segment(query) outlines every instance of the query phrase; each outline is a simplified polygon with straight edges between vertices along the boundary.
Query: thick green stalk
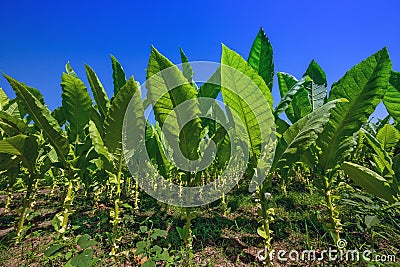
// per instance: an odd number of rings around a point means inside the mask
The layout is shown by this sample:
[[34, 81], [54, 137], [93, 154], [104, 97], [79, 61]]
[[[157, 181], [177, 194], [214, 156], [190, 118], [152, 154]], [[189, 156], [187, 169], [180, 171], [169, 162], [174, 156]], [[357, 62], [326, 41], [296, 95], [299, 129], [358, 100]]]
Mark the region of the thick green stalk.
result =
[[267, 200], [265, 196], [265, 190], [260, 190], [259, 197], [261, 205], [262, 223], [266, 237], [265, 239], [264, 237], [265, 255], [265, 264], [270, 265], [270, 259], [269, 255], [272, 250], [271, 240], [272, 238], [270, 234], [269, 216], [268, 211]]
[[223, 216], [226, 216], [227, 214], [227, 207], [226, 196], [224, 192], [222, 192], [221, 201], [223, 212]]
[[75, 193], [74, 190], [73, 176], [73, 172], [72, 170], [68, 170], [68, 180], [69, 180], [68, 184], [67, 193], [63, 203], [63, 213], [61, 227], [59, 231], [62, 235], [67, 230], [68, 222], [68, 218], [71, 213], [72, 215], [72, 207]]
[[324, 195], [328, 210], [329, 222], [328, 228], [331, 235], [335, 243], [340, 239], [340, 220], [334, 206], [332, 202], [332, 192], [331, 190], [329, 181], [327, 177], [323, 177], [324, 183]]
[[137, 179], [135, 179], [135, 197], [134, 206], [135, 210], [138, 210], [139, 208], [139, 204], [140, 200], [139, 195], [139, 185]]
[[113, 237], [111, 251], [111, 255], [115, 255], [116, 254], [116, 250], [118, 246], [116, 242], [117, 241], [118, 231], [119, 214], [120, 212], [119, 206], [121, 202], [121, 170], [122, 168], [123, 156], [121, 152], [119, 159], [118, 171], [117, 176], [116, 186], [115, 199], [114, 204], [115, 204], [114, 208], [113, 219], [113, 230], [112, 235]]
[[3, 212], [4, 214], [9, 212], [10, 211], [10, 207], [12, 199], [12, 190], [8, 190], [7, 198], [4, 210]]
[[189, 266], [191, 262], [192, 258], [192, 239], [191, 222], [192, 218], [191, 209], [190, 207], [186, 207], [185, 209], [184, 207], [186, 218], [186, 222], [184, 227], [183, 228], [183, 236], [185, 248], [186, 256], [185, 261], [185, 265]]
[[26, 218], [27, 212], [31, 205], [32, 201], [33, 183], [34, 185], [35, 176], [34, 174], [30, 174], [28, 184], [27, 191], [24, 198], [23, 202], [23, 206], [21, 211], [20, 216], [17, 227], [16, 234], [16, 243], [17, 243], [21, 240], [23, 227]]

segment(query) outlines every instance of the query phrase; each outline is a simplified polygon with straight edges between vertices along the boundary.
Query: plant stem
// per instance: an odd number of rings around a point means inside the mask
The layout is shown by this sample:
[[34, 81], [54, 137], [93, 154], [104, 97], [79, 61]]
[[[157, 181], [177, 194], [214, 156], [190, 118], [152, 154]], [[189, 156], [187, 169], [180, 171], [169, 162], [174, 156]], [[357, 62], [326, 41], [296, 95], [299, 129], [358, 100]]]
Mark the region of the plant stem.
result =
[[327, 205], [330, 224], [328, 228], [331, 235], [335, 244], [340, 238], [340, 233], [339, 235], [340, 229], [340, 220], [337, 215], [338, 215], [332, 202], [332, 190], [331, 192], [329, 181], [327, 177], [323, 177], [324, 182], [325, 200]]
[[270, 259], [269, 255], [272, 250], [271, 241], [270, 229], [269, 220], [268, 208], [267, 203], [267, 199], [266, 199], [264, 194], [264, 190], [260, 190], [259, 197], [261, 204], [261, 211], [263, 219], [262, 221], [263, 229], [266, 235], [266, 238], [264, 238], [265, 254], [265, 264], [270, 265]]
[[139, 208], [139, 200], [140, 202], [139, 195], [139, 185], [137, 179], [135, 179], [135, 196], [134, 207], [137, 211]]
[[115, 199], [114, 204], [115, 202], [114, 211], [113, 226], [112, 235], [113, 237], [111, 251], [111, 255], [115, 255], [116, 254], [116, 250], [118, 246], [116, 242], [118, 237], [118, 231], [119, 215], [120, 211], [119, 206], [121, 202], [121, 170], [122, 168], [123, 156], [121, 152], [119, 159], [118, 169], [117, 176], [116, 186]]
[[27, 212], [31, 205], [32, 199], [33, 186], [34, 180], [35, 178], [33, 173], [31, 173], [29, 177], [28, 185], [26, 194], [24, 198], [23, 205], [23, 207], [21, 211], [20, 216], [17, 227], [16, 234], [16, 243], [18, 243], [21, 239], [22, 232], [24, 223], [26, 218]]
[[[69, 176], [68, 188], [67, 189], [67, 194], [64, 200], [63, 205], [63, 211], [62, 222], [61, 227], [59, 231], [62, 234], [64, 234], [67, 229], [68, 223], [68, 218], [69, 216], [72, 212], [72, 207], [74, 196], [74, 190], [73, 177]], [[68, 171], [71, 173], [72, 173], [72, 171]]]
[[4, 214], [9, 212], [10, 211], [10, 207], [12, 199], [12, 190], [9, 190], [7, 196], [7, 198], [4, 210], [3, 212]]
[[226, 216], [227, 214], [227, 208], [226, 197], [224, 192], [222, 192], [221, 201], [222, 206], [223, 210], [223, 216]]
[[183, 230], [184, 243], [187, 256], [187, 263], [189, 263], [191, 259], [192, 241], [191, 222], [192, 219], [191, 208], [187, 207], [183, 209], [185, 209], [186, 218], [186, 222], [184, 227]]

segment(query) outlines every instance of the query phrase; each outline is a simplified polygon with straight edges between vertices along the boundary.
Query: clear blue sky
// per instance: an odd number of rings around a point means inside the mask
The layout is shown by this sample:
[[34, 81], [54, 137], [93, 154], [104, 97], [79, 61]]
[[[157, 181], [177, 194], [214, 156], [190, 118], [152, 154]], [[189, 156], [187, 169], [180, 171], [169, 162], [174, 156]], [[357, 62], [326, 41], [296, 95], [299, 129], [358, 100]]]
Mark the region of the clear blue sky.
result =
[[[61, 96], [60, 78], [66, 62], [70, 61], [77, 73], [87, 84], [83, 64], [87, 63], [95, 69], [110, 96], [112, 92], [110, 54], [114, 54], [122, 64], [128, 76], [133, 74], [138, 81], [143, 82], [151, 44], [174, 62], [179, 63], [179, 47], [183, 48], [190, 60], [202, 60], [219, 61], [221, 52], [221, 42], [237, 51], [246, 58], [252, 42], [260, 26], [264, 28], [274, 47], [276, 71], [289, 72], [300, 78], [311, 59], [315, 59], [327, 73], [329, 85], [340, 78], [349, 68], [383, 47], [387, 46], [393, 62], [393, 68], [400, 71], [400, 1], [396, 0], [371, 1], [367, 0], [305, 1], [292, 0], [270, 1], [207, 1], [26, 1], [2, 1], [0, 12], [1, 29], [0, 50], [0, 71], [41, 90], [49, 107], [53, 109], [61, 104]], [[0, 84], [10, 96], [14, 94], [4, 78], [0, 78]], [[274, 94], [278, 100], [277, 88], [274, 88]]]

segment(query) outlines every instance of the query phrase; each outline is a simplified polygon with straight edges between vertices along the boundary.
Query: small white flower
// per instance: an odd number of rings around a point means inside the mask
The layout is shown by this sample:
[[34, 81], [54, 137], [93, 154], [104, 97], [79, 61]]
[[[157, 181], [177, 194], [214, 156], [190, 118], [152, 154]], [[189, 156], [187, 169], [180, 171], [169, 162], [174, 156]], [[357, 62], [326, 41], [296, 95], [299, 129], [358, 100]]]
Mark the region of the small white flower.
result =
[[265, 195], [265, 199], [267, 199], [267, 200], [272, 198], [272, 197], [271, 193], [267, 192], [265, 192], [264, 197]]

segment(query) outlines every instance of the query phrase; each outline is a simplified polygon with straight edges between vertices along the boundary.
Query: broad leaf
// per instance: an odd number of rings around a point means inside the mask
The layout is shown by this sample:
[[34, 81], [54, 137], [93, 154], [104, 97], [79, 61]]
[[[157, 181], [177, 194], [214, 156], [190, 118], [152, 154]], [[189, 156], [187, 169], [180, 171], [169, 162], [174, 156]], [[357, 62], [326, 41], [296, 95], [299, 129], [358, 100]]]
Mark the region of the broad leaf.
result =
[[145, 136], [147, 152], [152, 163], [156, 165], [159, 172], [161, 176], [165, 178], [169, 177], [169, 171], [171, 167], [170, 163], [165, 154], [164, 149], [163, 143], [161, 139], [161, 130], [158, 126], [154, 126], [147, 123], [146, 126], [146, 136]]
[[349, 147], [348, 142], [355, 132], [359, 130], [362, 125], [367, 122], [368, 118], [372, 114], [384, 95], [388, 84], [391, 68], [391, 63], [386, 47], [380, 51], [358, 64], [346, 73], [332, 88], [330, 92], [329, 100], [341, 98], [346, 98], [349, 103], [339, 103], [332, 112], [330, 120], [327, 124], [317, 143], [322, 152], [319, 163], [321, 170], [326, 171], [340, 164], [340, 162], [347, 154]]
[[[147, 80], [148, 98], [151, 102], [154, 108], [155, 117], [161, 127], [166, 127], [166, 136], [169, 143], [174, 148], [174, 154], [181, 152], [186, 159], [194, 160], [198, 158], [198, 147], [202, 130], [201, 121], [199, 117], [200, 111], [198, 103], [196, 99], [197, 93], [196, 89], [190, 84], [177, 67], [153, 47], [148, 64], [147, 73]], [[190, 104], [185, 111], [186, 115], [181, 112], [171, 112], [180, 104], [191, 99]], [[196, 119], [194, 119], [185, 124], [182, 117], [189, 115]], [[166, 120], [169, 115], [173, 116], [166, 125]], [[179, 148], [175, 147], [179, 142]]]
[[383, 101], [390, 116], [394, 118], [397, 123], [400, 123], [400, 72], [393, 72], [392, 70], [389, 84], [388, 89], [384, 97]]
[[[264, 81], [246, 61], [237, 53], [223, 45], [221, 73], [222, 89], [222, 96], [227, 106], [234, 111], [241, 121], [247, 132], [249, 149], [251, 159], [250, 166], [256, 168], [261, 149], [261, 144], [267, 140], [263, 140], [262, 135], [267, 136], [271, 133], [271, 124], [273, 124], [273, 116], [271, 111], [272, 103], [272, 97], [270, 92]], [[261, 114], [264, 116], [256, 116], [256, 114]]]
[[400, 139], [400, 133], [394, 126], [389, 124], [385, 124], [378, 132], [376, 136], [376, 138], [382, 145], [385, 150], [389, 152], [399, 141]]
[[98, 129], [93, 121], [89, 121], [89, 136], [91, 140], [93, 147], [97, 154], [103, 156], [106, 161], [110, 162], [110, 157], [107, 149], [105, 146], [100, 133]]
[[118, 61], [115, 56], [111, 55], [112, 67], [113, 71], [112, 78], [113, 76], [114, 92], [114, 97], [118, 94], [119, 90], [124, 86], [127, 81], [126, 80], [126, 76], [124, 71], [121, 65]]
[[[297, 82], [298, 80], [293, 76], [287, 73], [279, 72], [277, 72], [278, 82], [280, 94], [280, 95], [282, 99]], [[295, 122], [294, 114], [294, 110], [292, 105], [293, 104], [289, 103], [285, 110], [285, 113], [287, 117], [292, 123]]]
[[86, 72], [89, 83], [95, 100], [99, 111], [103, 118], [104, 118], [107, 113], [109, 105], [109, 99], [105, 90], [102, 84], [94, 71], [90, 66], [86, 65], [85, 66]]
[[381, 143], [373, 136], [368, 132], [362, 129], [361, 129], [364, 136], [365, 136], [369, 146], [370, 146], [375, 153], [377, 155], [373, 155], [374, 157], [375, 162], [380, 168], [383, 173], [385, 167], [388, 170], [391, 175], [395, 174], [394, 173], [392, 169], [392, 161], [388, 153], [387, 153], [383, 147], [382, 143]]
[[325, 73], [319, 65], [313, 59], [303, 76], [309, 76], [312, 80], [305, 86], [308, 92], [312, 110], [314, 110], [319, 107], [323, 105], [327, 94], [327, 82]]
[[182, 72], [185, 77], [189, 82], [193, 84], [193, 82], [192, 78], [194, 74], [194, 73], [190, 64], [187, 57], [186, 56], [183, 50], [180, 47], [180, 53], [182, 64]]
[[66, 166], [68, 165], [65, 158], [69, 151], [69, 146], [68, 139], [62, 135], [62, 131], [56, 120], [52, 117], [49, 109], [44, 105], [33, 95], [30, 92], [24, 85], [12, 78], [6, 75], [4, 76], [8, 81], [15, 92], [17, 96], [24, 105], [29, 114], [32, 118], [36, 125], [38, 127], [43, 130], [44, 133], [49, 140], [50, 144], [54, 147], [61, 162]]
[[290, 167], [294, 163], [300, 160], [302, 153], [309, 148], [309, 146], [315, 142], [320, 134], [323, 130], [325, 125], [329, 120], [331, 114], [331, 110], [340, 102], [344, 102], [346, 100], [340, 99], [331, 101], [315, 110], [292, 125], [284, 132], [282, 138], [279, 140], [274, 159], [274, 163], [272, 169], [279, 168]]
[[0, 128], [1, 128], [6, 132], [8, 136], [11, 136], [16, 135], [21, 133], [25, 133], [26, 130], [28, 126], [27, 125], [24, 120], [19, 118], [20, 117], [13, 116], [4, 111], [0, 110]]
[[264, 32], [261, 27], [252, 45], [250, 53], [248, 58], [248, 62], [256, 71], [263, 79], [270, 90], [272, 90], [273, 84], [274, 74], [273, 51], [272, 46], [268, 38]]
[[[308, 76], [302, 78], [302, 79], [298, 81], [296, 79], [296, 82], [286, 93], [281, 99], [280, 103], [277, 106], [274, 111], [274, 115], [276, 116], [285, 111], [289, 106], [295, 96], [299, 91], [299, 90], [303, 88], [304, 83], [308, 83], [310, 82]], [[278, 77], [287, 74], [279, 73], [278, 73]]]
[[367, 168], [363, 166], [354, 163], [348, 162], [344, 162], [341, 167], [345, 172], [353, 181], [354, 183], [373, 195], [380, 197], [392, 203], [394, 202], [393, 196], [397, 193], [390, 185], [387, 180], [378, 174]]
[[4, 153], [14, 155], [21, 159], [25, 167], [29, 169], [30, 172], [34, 172], [36, 160], [38, 155], [38, 145], [35, 138], [20, 134], [13, 137], [11, 137], [0, 140], [0, 153]]
[[0, 88], [0, 110], [3, 110], [5, 106], [9, 103], [9, 99], [1, 87]]
[[132, 76], [128, 81], [119, 91], [111, 103], [111, 104], [104, 122], [104, 142], [110, 152], [114, 153], [115, 152], [122, 149], [122, 130], [124, 119], [125, 113], [127, 109], [129, 103], [134, 95], [138, 89], [137, 84]]
[[66, 119], [69, 123], [69, 135], [68, 135], [70, 142], [76, 142], [78, 139], [83, 140], [83, 131], [84, 127], [88, 124], [90, 116], [90, 112], [92, 101], [84, 83], [78, 78], [72, 75], [64, 73], [62, 76], [62, 80], [61, 84], [62, 90], [62, 108]]

